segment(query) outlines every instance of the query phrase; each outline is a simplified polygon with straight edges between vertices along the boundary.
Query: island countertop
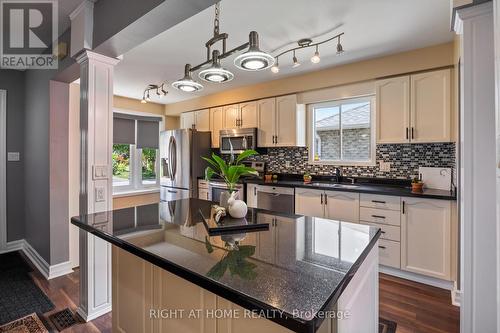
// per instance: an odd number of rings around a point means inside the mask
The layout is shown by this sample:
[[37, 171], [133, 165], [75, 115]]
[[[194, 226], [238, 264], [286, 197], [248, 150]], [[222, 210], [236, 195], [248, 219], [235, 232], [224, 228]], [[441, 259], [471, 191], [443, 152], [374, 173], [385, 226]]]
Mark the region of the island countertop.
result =
[[183, 199], [174, 201], [127, 208], [106, 212], [73, 217], [71, 221], [74, 225], [107, 241], [118, 247], [139, 257], [211, 292], [250, 310], [271, 315], [268, 319], [297, 332], [315, 332], [320, 326], [324, 318], [321, 312], [333, 310], [338, 299], [379, 238], [381, 229], [368, 226], [319, 218], [284, 214], [250, 208], [246, 219], [249, 225], [256, 223], [267, 224], [269, 229], [209, 236], [203, 216], [209, 216], [212, 202], [196, 199]]

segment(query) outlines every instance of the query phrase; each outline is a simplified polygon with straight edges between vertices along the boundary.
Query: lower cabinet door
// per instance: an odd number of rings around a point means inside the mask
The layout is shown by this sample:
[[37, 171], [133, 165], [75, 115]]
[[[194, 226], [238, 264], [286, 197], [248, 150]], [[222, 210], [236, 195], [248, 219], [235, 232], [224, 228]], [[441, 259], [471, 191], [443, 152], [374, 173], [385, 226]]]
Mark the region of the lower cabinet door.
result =
[[324, 217], [324, 192], [325, 191], [321, 190], [302, 188], [295, 188], [295, 213], [301, 215], [316, 217]]
[[402, 198], [403, 202], [401, 225], [401, 268], [404, 270], [446, 280], [451, 280], [451, 202], [446, 200], [425, 199], [417, 198]]
[[400, 243], [398, 242], [388, 240], [380, 239], [378, 247], [379, 247], [379, 264], [399, 269], [401, 268], [400, 251]]
[[259, 185], [253, 184], [249, 184], [247, 185], [246, 200], [248, 207], [253, 208], [257, 208], [257, 186]]
[[354, 223], [359, 223], [359, 193], [346, 192], [340, 191], [325, 191], [325, 217], [330, 219], [337, 220]]

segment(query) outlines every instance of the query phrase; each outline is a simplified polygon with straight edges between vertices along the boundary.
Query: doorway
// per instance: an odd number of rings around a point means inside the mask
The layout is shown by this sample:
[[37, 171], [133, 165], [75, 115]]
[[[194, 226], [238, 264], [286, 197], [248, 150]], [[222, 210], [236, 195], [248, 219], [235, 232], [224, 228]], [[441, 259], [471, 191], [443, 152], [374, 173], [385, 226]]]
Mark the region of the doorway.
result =
[[6, 251], [7, 243], [7, 230], [6, 207], [6, 154], [7, 156], [6, 147], [6, 124], [7, 116], [6, 118], [7, 108], [6, 110], [7, 90], [0, 90], [0, 252]]

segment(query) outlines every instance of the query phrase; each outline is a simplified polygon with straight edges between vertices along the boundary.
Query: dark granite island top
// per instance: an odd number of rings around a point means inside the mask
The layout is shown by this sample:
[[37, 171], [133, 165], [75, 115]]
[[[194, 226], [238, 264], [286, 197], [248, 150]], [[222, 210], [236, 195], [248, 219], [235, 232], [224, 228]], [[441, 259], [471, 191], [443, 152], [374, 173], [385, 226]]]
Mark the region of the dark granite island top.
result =
[[381, 231], [377, 228], [362, 225], [317, 218], [294, 215], [285, 215], [257, 209], [249, 209], [247, 216], [248, 223], [269, 223], [269, 229], [237, 234], [231, 233], [210, 237], [201, 215], [209, 215], [212, 202], [196, 199], [184, 199], [175, 201], [165, 202], [76, 217], [70, 219], [73, 224], [111, 243], [121, 249], [141, 258], [244, 308], [273, 314], [266, 318], [296, 332], [315, 332], [320, 326], [324, 318], [320, 313], [334, 309], [338, 299], [378, 240]]

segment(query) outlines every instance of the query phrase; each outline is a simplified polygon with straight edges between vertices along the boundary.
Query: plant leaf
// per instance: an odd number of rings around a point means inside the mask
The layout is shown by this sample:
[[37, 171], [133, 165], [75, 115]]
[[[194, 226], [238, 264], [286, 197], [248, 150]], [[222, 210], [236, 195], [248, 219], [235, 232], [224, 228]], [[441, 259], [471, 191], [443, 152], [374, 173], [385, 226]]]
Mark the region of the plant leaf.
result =
[[205, 180], [208, 181], [212, 179], [210, 178], [212, 178], [214, 174], [218, 174], [209, 166], [205, 169]]
[[221, 171], [218, 164], [214, 161], [211, 159], [204, 157], [200, 157], [204, 160], [208, 162], [211, 166], [217, 170]]
[[207, 276], [213, 279], [217, 280], [221, 278], [224, 274], [225, 273], [228, 266], [228, 262], [227, 262], [226, 258], [224, 258], [221, 260], [212, 267], [207, 274]]
[[212, 253], [214, 250], [212, 245], [209, 240], [207, 236], [205, 236], [205, 245], [208, 253]]
[[227, 164], [222, 158], [218, 156], [214, 153], [212, 155], [212, 159], [217, 163], [220, 170], [223, 175], [226, 174], [227, 174], [228, 165]]
[[238, 164], [245, 159], [251, 156], [258, 155], [258, 152], [254, 150], [246, 150], [240, 154], [237, 158], [236, 160], [236, 164]]

